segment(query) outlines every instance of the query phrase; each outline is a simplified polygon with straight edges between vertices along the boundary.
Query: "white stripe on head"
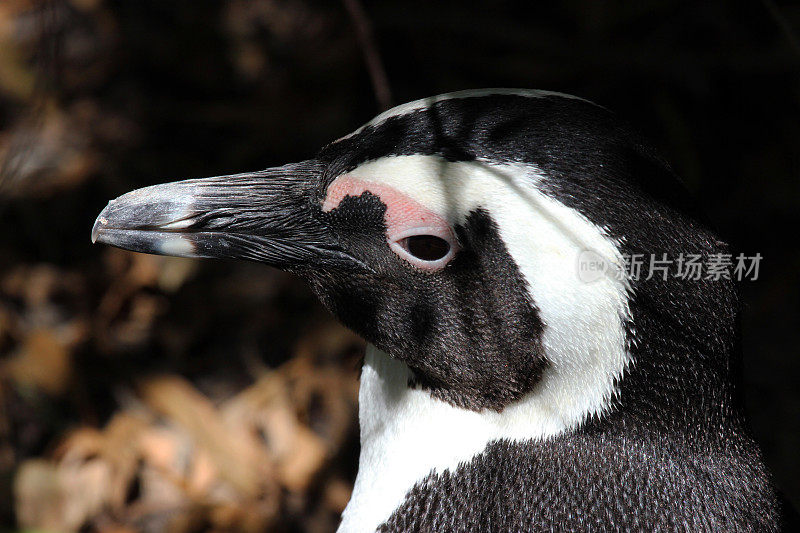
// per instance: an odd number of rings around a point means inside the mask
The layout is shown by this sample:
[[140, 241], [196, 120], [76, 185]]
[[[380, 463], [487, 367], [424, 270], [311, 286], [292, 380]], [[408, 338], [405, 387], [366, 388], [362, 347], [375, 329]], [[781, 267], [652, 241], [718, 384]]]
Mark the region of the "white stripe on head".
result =
[[367, 127], [379, 125], [390, 118], [405, 115], [417, 111], [430, 108], [437, 103], [442, 101], [498, 95], [504, 95], [519, 96], [531, 98], [540, 98], [549, 96], [580, 100], [590, 102], [579, 97], [562, 93], [550, 91], [530, 89], [498, 88], [486, 88], [457, 91], [424, 98], [396, 106], [378, 115], [368, 122], [349, 134], [337, 140], [338, 141], [352, 137], [363, 131]]
[[[522, 440], [547, 438], [577, 427], [582, 421], [609, 410], [616, 393], [616, 384], [630, 362], [625, 325], [629, 317], [627, 281], [618, 273], [623, 264], [619, 243], [579, 212], [560, 203], [537, 188], [544, 176], [535, 166], [518, 163], [498, 164], [485, 161], [449, 162], [437, 155], [392, 156], [363, 164], [344, 176], [391, 187], [410, 197], [455, 225], [464, 221], [471, 211], [482, 207], [495, 222], [504, 244], [523, 275], [544, 326], [542, 341], [549, 365], [532, 391], [500, 412], [463, 410], [431, 397], [426, 391], [407, 388], [410, 372], [406, 365], [371, 347], [368, 351], [362, 375], [359, 401], [362, 449], [354, 494], [344, 514], [340, 531], [374, 530], [401, 504], [407, 491], [432, 471], [444, 472], [480, 453], [489, 442], [499, 439]], [[590, 284], [578, 277], [578, 258], [587, 250], [606, 261], [607, 270]]]

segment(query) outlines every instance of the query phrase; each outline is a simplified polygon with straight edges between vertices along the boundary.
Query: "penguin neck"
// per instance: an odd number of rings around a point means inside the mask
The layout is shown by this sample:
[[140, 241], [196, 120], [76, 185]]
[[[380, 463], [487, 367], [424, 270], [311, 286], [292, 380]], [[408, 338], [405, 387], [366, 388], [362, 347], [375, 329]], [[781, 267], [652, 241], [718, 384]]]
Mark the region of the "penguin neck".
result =
[[[653, 405], [641, 409], [648, 421], [644, 424], [636, 415], [639, 397], [651, 389], [656, 369], [647, 369], [648, 364], [634, 365], [622, 385], [630, 380], [632, 388], [623, 386], [621, 401], [630, 409], [612, 409], [601, 417], [590, 416], [577, 424], [559, 414], [559, 405], [543, 405], [536, 391], [499, 412], [490, 410], [476, 411], [460, 408], [432, 396], [428, 391], [408, 385], [414, 374], [406, 364], [389, 356], [372, 345], [368, 345], [361, 377], [359, 396], [359, 414], [361, 447], [358, 472], [351, 499], [343, 514], [339, 532], [376, 530], [402, 504], [409, 490], [433, 472], [451, 471], [480, 454], [493, 442], [500, 440], [519, 442], [534, 440], [552, 440], [554, 446], [566, 441], [554, 437], [575, 432], [628, 433], [634, 426], [643, 440], [651, 433], [660, 439], [671, 438], [683, 440], [689, 434], [681, 429], [690, 430], [695, 440], [704, 445], [712, 444], [707, 436], [736, 421], [727, 407], [727, 421], [723, 424], [717, 416], [709, 416], [708, 406], [693, 393], [688, 396], [682, 410], [693, 412], [704, 421], [675, 422], [679, 417], [664, 410], [661, 417], [652, 412]], [[665, 406], [679, 397], [664, 397]], [[690, 408], [688, 402], [694, 402], [694, 409]]]
[[408, 491], [432, 472], [450, 471], [484, 451], [488, 444], [499, 439], [520, 440], [547, 438], [569, 430], [550, 412], [523, 400], [499, 412], [488, 410], [476, 411], [460, 408], [434, 397], [428, 391], [408, 386], [413, 374], [406, 364], [389, 356], [372, 345], [368, 345], [361, 377], [359, 396], [359, 412], [361, 447], [359, 469], [351, 499], [342, 516], [341, 532], [375, 530], [402, 503]]

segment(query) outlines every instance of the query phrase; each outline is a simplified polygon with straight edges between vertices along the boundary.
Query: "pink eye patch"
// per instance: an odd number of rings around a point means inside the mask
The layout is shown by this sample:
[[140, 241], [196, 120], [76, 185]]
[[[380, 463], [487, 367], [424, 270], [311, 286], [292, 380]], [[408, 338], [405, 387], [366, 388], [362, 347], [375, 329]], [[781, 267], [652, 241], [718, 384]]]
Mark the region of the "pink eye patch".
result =
[[451, 227], [446, 220], [407, 195], [388, 185], [366, 181], [345, 174], [336, 179], [328, 188], [322, 207], [323, 211], [328, 212], [338, 207], [342, 200], [348, 196], [358, 197], [367, 191], [379, 197], [386, 206], [385, 218], [387, 242], [392, 250], [399, 256], [419, 269], [431, 271], [442, 269], [457, 252], [458, 246]]

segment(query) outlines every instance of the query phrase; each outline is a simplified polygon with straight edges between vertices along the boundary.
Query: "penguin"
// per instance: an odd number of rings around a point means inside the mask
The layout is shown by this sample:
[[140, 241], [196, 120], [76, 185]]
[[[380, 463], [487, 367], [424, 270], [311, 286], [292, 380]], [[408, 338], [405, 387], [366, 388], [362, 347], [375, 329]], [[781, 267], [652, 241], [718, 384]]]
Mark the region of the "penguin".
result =
[[114, 200], [98, 215], [91, 240], [135, 251], [188, 257], [246, 259], [293, 272], [305, 279], [328, 310], [368, 342], [359, 388], [360, 457], [353, 493], [341, 519], [339, 532], [720, 531], [779, 531], [783, 524], [778, 499], [761, 453], [748, 428], [736, 383], [740, 356], [738, 296], [732, 279], [678, 277], [675, 264], [662, 273], [634, 276], [628, 266], [633, 258], [701, 256], [704, 260], [730, 251], [711, 229], [668, 164], [636, 131], [605, 108], [575, 96], [538, 90], [488, 89], [445, 94], [397, 106], [323, 148], [313, 159], [256, 172], [174, 182], [137, 189]]

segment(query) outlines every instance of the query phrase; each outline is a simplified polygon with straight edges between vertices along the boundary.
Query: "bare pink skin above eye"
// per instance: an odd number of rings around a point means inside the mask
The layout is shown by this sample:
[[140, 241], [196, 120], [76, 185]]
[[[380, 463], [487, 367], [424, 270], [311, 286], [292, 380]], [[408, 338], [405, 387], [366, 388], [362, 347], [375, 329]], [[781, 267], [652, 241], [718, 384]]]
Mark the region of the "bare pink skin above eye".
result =
[[392, 248], [400, 255], [408, 260], [404, 253], [400, 253], [398, 242], [407, 237], [415, 235], [433, 235], [449, 241], [452, 250], [444, 260], [428, 262], [411, 261], [416, 267], [428, 270], [437, 270], [445, 265], [457, 250], [457, 244], [451, 228], [446, 220], [407, 195], [390, 186], [363, 180], [345, 174], [337, 178], [328, 188], [322, 207], [323, 211], [328, 212], [338, 207], [342, 200], [348, 196], [358, 197], [367, 191], [379, 197], [387, 207], [384, 220], [387, 228], [387, 240]]

